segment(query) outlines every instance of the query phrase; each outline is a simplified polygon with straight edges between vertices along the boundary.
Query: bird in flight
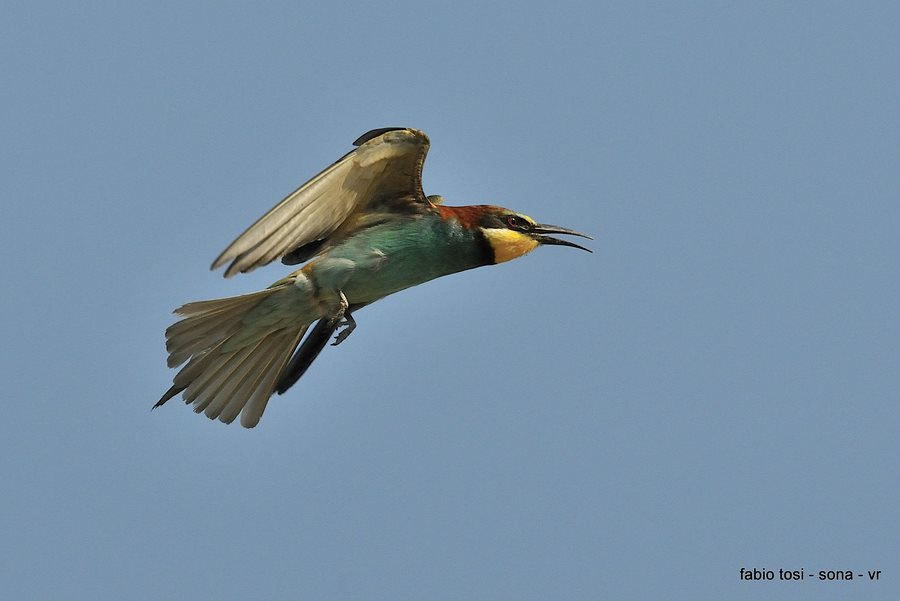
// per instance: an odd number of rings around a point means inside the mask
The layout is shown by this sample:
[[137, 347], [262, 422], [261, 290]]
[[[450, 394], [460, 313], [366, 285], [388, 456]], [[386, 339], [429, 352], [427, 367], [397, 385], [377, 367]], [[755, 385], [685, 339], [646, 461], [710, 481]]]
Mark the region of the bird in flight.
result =
[[154, 409], [180, 393], [196, 412], [229, 424], [240, 415], [240, 423], [249, 429], [257, 425], [271, 396], [286, 392], [305, 372], [335, 332], [334, 346], [344, 341], [356, 327], [354, 312], [391, 294], [445, 275], [521, 257], [541, 245], [560, 245], [591, 251], [573, 242], [549, 236], [558, 233], [591, 238], [567, 228], [537, 223], [526, 215], [493, 205], [445, 206], [440, 196], [425, 196], [422, 187], [422, 168], [430, 144], [426, 134], [415, 129], [390, 127], [369, 131], [354, 142], [355, 148], [286, 197], [239, 236], [213, 261], [212, 270], [227, 265], [224, 277], [247, 272], [280, 258], [283, 264], [304, 266], [261, 291], [234, 297], [187, 303], [174, 312], [182, 318], [165, 331], [169, 368], [184, 364]]

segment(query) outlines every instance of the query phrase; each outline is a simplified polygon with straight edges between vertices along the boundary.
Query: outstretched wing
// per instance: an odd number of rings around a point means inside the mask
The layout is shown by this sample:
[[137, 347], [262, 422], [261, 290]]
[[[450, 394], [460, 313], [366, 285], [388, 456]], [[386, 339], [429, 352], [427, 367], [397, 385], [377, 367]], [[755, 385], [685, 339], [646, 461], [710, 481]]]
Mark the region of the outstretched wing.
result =
[[252, 225], [224, 250], [210, 267], [216, 269], [230, 262], [224, 277], [253, 270], [304, 246], [327, 238], [352, 214], [374, 206], [385, 200], [427, 203], [422, 187], [421, 177], [423, 164], [429, 147], [429, 140], [423, 132], [407, 128], [382, 128], [366, 133], [355, 141], [356, 148], [293, 192]]

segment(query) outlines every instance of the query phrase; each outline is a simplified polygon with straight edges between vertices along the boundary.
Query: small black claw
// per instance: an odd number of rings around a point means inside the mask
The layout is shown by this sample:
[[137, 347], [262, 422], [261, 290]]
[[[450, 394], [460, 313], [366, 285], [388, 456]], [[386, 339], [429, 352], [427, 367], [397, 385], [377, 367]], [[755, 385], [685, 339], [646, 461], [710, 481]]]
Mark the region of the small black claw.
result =
[[335, 337], [334, 341], [330, 346], [336, 346], [342, 343], [353, 332], [356, 327], [356, 323], [352, 316], [349, 312], [344, 312], [344, 318], [336, 326], [345, 328], [339, 332]]

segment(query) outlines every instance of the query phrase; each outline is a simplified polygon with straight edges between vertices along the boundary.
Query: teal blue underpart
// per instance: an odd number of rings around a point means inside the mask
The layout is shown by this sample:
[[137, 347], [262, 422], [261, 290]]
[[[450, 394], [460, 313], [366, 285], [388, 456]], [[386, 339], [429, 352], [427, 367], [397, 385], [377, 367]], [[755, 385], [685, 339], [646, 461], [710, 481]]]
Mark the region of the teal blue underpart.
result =
[[355, 233], [331, 249], [316, 262], [313, 273], [321, 294], [327, 291], [342, 290], [351, 304], [372, 302], [393, 293], [440, 277], [486, 264], [483, 249], [474, 232], [466, 229], [454, 220], [444, 221], [436, 214], [401, 216], [391, 215], [389, 221]]

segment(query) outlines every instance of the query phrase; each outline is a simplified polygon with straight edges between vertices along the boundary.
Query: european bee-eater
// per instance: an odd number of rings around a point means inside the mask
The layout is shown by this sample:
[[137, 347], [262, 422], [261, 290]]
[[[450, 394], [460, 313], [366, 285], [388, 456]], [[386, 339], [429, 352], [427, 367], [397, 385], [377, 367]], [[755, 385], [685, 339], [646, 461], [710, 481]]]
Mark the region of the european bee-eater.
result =
[[[181, 392], [196, 412], [229, 424], [240, 414], [243, 427], [256, 427], [273, 392], [285, 393], [302, 375], [338, 329], [334, 344], [339, 344], [355, 329], [354, 311], [391, 294], [445, 275], [521, 257], [541, 245], [563, 245], [590, 251], [575, 243], [551, 237], [547, 234], [568, 234], [591, 238], [563, 227], [539, 224], [526, 215], [492, 205], [445, 207], [440, 196], [425, 196], [420, 178], [430, 141], [422, 131], [405, 128], [383, 128], [370, 131], [354, 141], [354, 149], [285, 198], [230, 244], [211, 265], [213, 270], [229, 263], [224, 277], [253, 270], [276, 259], [290, 265], [304, 263], [303, 267], [261, 291], [234, 297], [188, 303], [174, 312], [183, 318], [166, 330], [169, 367], [187, 363], [174, 378], [174, 384], [153, 407], [158, 407]], [[301, 345], [305, 332], [316, 323]]]

